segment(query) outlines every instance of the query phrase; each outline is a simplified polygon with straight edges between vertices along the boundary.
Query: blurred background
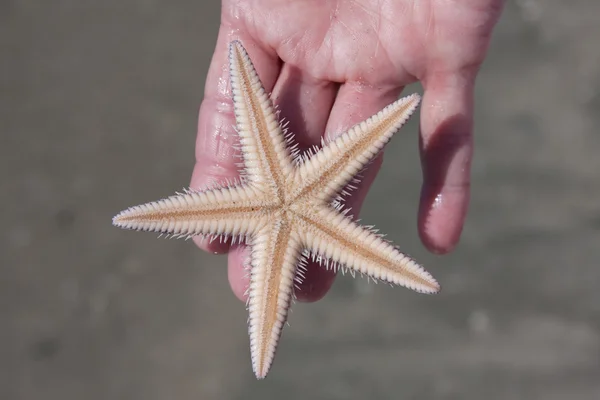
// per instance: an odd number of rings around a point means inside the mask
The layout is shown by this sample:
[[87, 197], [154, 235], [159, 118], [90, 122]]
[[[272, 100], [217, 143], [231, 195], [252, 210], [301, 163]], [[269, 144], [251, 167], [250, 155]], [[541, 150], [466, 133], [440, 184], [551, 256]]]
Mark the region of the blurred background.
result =
[[600, 189], [600, 1], [528, 0], [508, 2], [477, 85], [476, 143], [471, 210], [460, 247], [447, 257], [429, 255], [417, 239], [416, 216], [420, 180], [415, 119], [387, 148], [399, 157], [388, 157], [362, 212], [363, 220], [376, 225], [405, 250], [423, 262], [445, 287], [442, 293], [434, 298], [342, 276], [323, 302], [295, 305], [268, 380], [257, 382], [251, 371], [244, 305], [234, 298], [228, 287], [224, 257], [205, 255], [190, 242], [157, 240], [155, 235], [121, 231], [111, 226], [111, 217], [122, 208], [168, 195], [188, 184], [193, 162], [197, 111], [218, 28], [219, 2], [130, 0], [101, 2], [64, 0], [48, 1], [0, 1], [0, 181], [0, 398], [9, 400], [130, 399], [326, 399], [600, 399]]

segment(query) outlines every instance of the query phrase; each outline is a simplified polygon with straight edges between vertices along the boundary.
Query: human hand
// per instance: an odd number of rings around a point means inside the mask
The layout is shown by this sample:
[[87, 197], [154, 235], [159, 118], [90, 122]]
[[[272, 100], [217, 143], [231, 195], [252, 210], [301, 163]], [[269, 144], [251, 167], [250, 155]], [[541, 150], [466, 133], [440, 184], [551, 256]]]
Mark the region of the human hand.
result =
[[[418, 80], [424, 85], [424, 95], [421, 110], [420, 143], [423, 177], [418, 223], [421, 239], [430, 252], [445, 253], [453, 249], [459, 239], [469, 202], [470, 168], [472, 154], [473, 92], [476, 75], [485, 56], [492, 30], [501, 12], [504, 0], [358, 0], [354, 1], [274, 0], [223, 0], [220, 31], [205, 87], [205, 96], [200, 108], [195, 166], [190, 187], [201, 189], [212, 182], [238, 177], [234, 147], [238, 143], [229, 82], [228, 47], [232, 40], [239, 39], [248, 50], [262, 82], [285, 118], [302, 149], [318, 144], [325, 133], [338, 134], [375, 113], [397, 99], [404, 86]], [[231, 287], [238, 298], [243, 299], [248, 280], [243, 265], [244, 247], [235, 246], [229, 250], [229, 244], [195, 240], [200, 247], [211, 252], [229, 251], [228, 274]], [[323, 297], [333, 283], [336, 273], [310, 264], [305, 279], [296, 294], [299, 300], [314, 301]], [[347, 205], [358, 212], [381, 164], [380, 155], [365, 172], [359, 188], [352, 193]]]

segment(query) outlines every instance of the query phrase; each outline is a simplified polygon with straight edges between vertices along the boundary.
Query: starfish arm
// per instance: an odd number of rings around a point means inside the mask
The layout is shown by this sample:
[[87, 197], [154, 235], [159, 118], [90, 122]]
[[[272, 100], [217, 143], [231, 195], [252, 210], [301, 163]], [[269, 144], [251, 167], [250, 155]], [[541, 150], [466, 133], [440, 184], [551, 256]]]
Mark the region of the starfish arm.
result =
[[170, 235], [191, 236], [204, 234], [213, 235], [244, 236], [252, 233], [263, 225], [269, 212], [269, 206], [265, 204], [264, 195], [251, 185], [223, 187], [202, 191], [188, 191], [160, 200], [132, 207], [121, 212], [113, 218], [113, 225], [126, 229], [158, 232]]
[[295, 191], [294, 197], [315, 197], [320, 201], [328, 201], [341, 191], [360, 171], [367, 164], [380, 152], [395, 132], [399, 130], [417, 108], [420, 98], [419, 94], [412, 94], [396, 101], [368, 119], [356, 125], [324, 146], [311, 157], [306, 159], [296, 172], [293, 180], [302, 182]]
[[254, 236], [251, 255], [251, 274], [248, 292], [249, 330], [251, 353], [253, 369], [258, 379], [264, 378], [268, 372], [274, 357], [279, 339], [286, 319], [292, 295], [297, 262], [301, 254], [301, 246], [298, 236], [289, 220], [284, 217], [279, 218], [264, 228]]
[[359, 225], [336, 210], [325, 206], [318, 209], [311, 213], [304, 213], [299, 216], [301, 235], [304, 246], [313, 254], [329, 260], [333, 263], [368, 276], [375, 279], [403, 286], [422, 293], [437, 293], [440, 288], [438, 283], [426, 270], [379, 235], [366, 228]]
[[292, 164], [285, 137], [273, 107], [272, 101], [267, 94], [246, 51], [239, 41], [233, 41], [230, 46], [230, 74], [236, 120], [245, 167], [245, 175], [249, 181], [262, 186], [275, 189], [275, 194], [279, 199], [283, 199], [283, 187], [285, 176], [292, 173]]

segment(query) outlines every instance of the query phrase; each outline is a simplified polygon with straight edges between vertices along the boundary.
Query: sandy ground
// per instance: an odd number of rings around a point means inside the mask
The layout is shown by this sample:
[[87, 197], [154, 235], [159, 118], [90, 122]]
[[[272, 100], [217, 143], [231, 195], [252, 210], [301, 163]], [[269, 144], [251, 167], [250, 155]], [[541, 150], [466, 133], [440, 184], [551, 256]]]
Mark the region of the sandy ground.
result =
[[0, 398], [9, 400], [132, 399], [343, 399], [600, 399], [600, 134], [600, 1], [526, 0], [508, 3], [477, 85], [476, 152], [471, 211], [460, 248], [448, 257], [436, 257], [423, 250], [416, 235], [415, 216], [420, 175], [414, 121], [388, 148], [399, 157], [389, 157], [364, 209], [363, 220], [378, 225], [389, 237], [427, 265], [445, 287], [442, 295], [430, 297], [346, 277], [338, 280], [330, 295], [318, 304], [296, 304], [271, 373], [266, 381], [256, 382], [250, 367], [245, 310], [228, 289], [224, 258], [202, 254], [190, 242], [158, 240], [153, 235], [120, 231], [110, 225], [112, 215], [127, 206], [168, 195], [187, 184], [192, 166], [196, 116], [218, 23], [218, 2], [179, 0], [169, 2], [131, 0], [98, 2], [60, 0], [43, 2], [9, 0], [0, 2], [0, 214], [3, 227], [0, 242]]

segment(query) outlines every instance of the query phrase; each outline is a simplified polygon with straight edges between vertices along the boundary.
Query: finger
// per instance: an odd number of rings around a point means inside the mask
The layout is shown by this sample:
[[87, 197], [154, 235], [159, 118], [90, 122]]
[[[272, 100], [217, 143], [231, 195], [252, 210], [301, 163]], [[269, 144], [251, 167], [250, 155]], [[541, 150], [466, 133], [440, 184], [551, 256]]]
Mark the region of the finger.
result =
[[445, 73], [430, 77], [423, 82], [425, 90], [421, 112], [421, 131], [420, 144], [423, 178], [418, 222], [421, 239], [429, 250], [438, 253], [445, 253], [451, 251], [459, 240], [468, 208], [470, 187], [470, 170], [473, 148], [472, 134], [473, 116], [473, 96], [474, 74]]
[[[337, 91], [337, 85], [331, 82], [317, 79], [306, 74], [289, 64], [285, 64], [282, 68], [272, 93], [272, 97], [280, 112], [280, 118], [285, 118], [288, 130], [294, 134], [295, 142], [299, 143], [300, 152], [312, 146], [319, 143], [325, 128]], [[301, 301], [315, 301], [323, 297], [332, 285], [336, 274], [323, 268], [315, 263], [309, 261], [304, 278], [295, 291], [296, 298]], [[249, 277], [243, 263], [248, 261], [248, 253], [244, 246], [235, 246], [231, 251], [229, 258], [229, 278], [232, 289], [238, 298], [245, 300], [244, 294], [249, 283]]]
[[331, 288], [335, 280], [336, 272], [332, 270], [323, 267], [317, 263], [311, 260], [307, 264], [301, 281], [294, 290], [294, 294], [297, 300], [303, 302], [314, 302], [323, 298]]
[[[216, 47], [207, 76], [204, 98], [200, 107], [198, 122], [196, 146], [196, 163], [192, 174], [191, 185], [193, 189], [205, 189], [215, 182], [221, 182], [238, 178], [239, 174], [237, 165], [240, 159], [235, 149], [238, 143], [238, 136], [235, 130], [235, 119], [232, 101], [228, 62], [229, 43], [235, 39], [240, 39], [247, 49], [267, 91], [272, 90], [279, 72], [279, 65], [278, 58], [270, 52], [258, 46], [248, 38], [235, 36], [223, 28], [219, 34]], [[202, 249], [219, 254], [228, 250], [228, 244], [217, 241], [211, 242], [202, 237], [197, 237], [193, 239]]]
[[[333, 138], [346, 131], [356, 124], [366, 119], [397, 99], [402, 89], [398, 87], [376, 88], [356, 83], [346, 83], [339, 88], [325, 128], [326, 138]], [[311, 262], [308, 266], [305, 279], [296, 292], [297, 298], [302, 301], [316, 301], [323, 297], [334, 283], [335, 273]], [[382, 158], [380, 154], [361, 174], [360, 181], [345, 202], [345, 208], [350, 208], [353, 218], [357, 218], [368, 191], [374, 181], [382, 163]]]
[[[321, 299], [328, 291], [334, 282], [335, 274], [332, 272], [313, 263], [312, 267], [307, 266], [303, 280], [300, 284], [298, 289], [295, 288], [294, 293], [298, 301], [307, 302], [313, 302]], [[239, 300], [247, 302], [247, 290], [249, 285], [250, 275], [247, 266], [249, 263], [250, 249], [246, 246], [232, 246], [231, 250], [228, 255], [228, 277], [232, 291]]]
[[284, 118], [289, 132], [293, 133], [295, 141], [299, 143], [301, 149], [306, 149], [321, 142], [339, 86], [333, 82], [315, 78], [288, 64], [284, 64], [282, 68], [272, 93], [272, 97], [280, 112], [280, 118]]
[[[386, 106], [396, 101], [403, 88], [395, 86], [381, 87], [375, 87], [367, 86], [356, 83], [346, 83], [340, 89], [327, 126], [327, 136], [332, 138], [346, 131], [355, 124], [363, 121], [378, 112]], [[352, 214], [357, 217], [368, 192], [381, 166], [383, 159], [380, 155], [372, 161], [362, 173], [356, 189], [351, 192], [351, 196], [346, 200], [346, 206], [352, 208]]]

